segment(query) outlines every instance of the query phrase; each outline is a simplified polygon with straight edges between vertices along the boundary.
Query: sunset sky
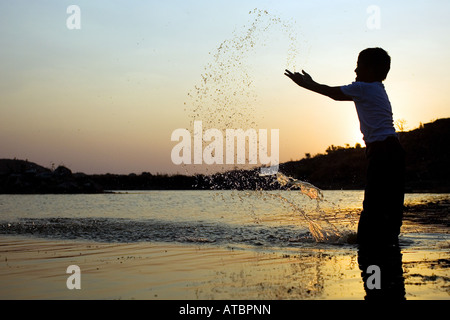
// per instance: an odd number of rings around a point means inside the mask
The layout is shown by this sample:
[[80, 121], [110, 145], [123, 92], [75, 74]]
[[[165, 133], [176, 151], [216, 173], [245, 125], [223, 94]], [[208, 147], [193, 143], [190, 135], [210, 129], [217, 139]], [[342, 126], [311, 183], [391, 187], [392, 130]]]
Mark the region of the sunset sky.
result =
[[[268, 11], [262, 19], [274, 21], [268, 28], [254, 30], [252, 36], [256, 47], [236, 49], [245, 69], [251, 98], [243, 97], [243, 103], [252, 111], [233, 121], [235, 128], [279, 129], [280, 162], [301, 159], [307, 153], [321, 153], [330, 145], [363, 143], [353, 102], [337, 102], [301, 89], [284, 75], [284, 68], [307, 71], [316, 81], [331, 85], [344, 85], [352, 82], [358, 53], [364, 48], [379, 46], [387, 50], [392, 58], [391, 70], [385, 84], [393, 108], [394, 120], [405, 119], [407, 130], [418, 128], [419, 124], [450, 116], [450, 21], [450, 0], [407, 1], [285, 1], [242, 0], [214, 1], [99, 1], [10, 1], [0, 0], [0, 158], [28, 159], [46, 167], [63, 164], [74, 172], [97, 173], [169, 173], [184, 172], [183, 168], [172, 163], [170, 153], [176, 142], [171, 141], [171, 133], [178, 128], [190, 129], [192, 93], [202, 82], [202, 73], [219, 70], [214, 56], [222, 43], [237, 43], [237, 36], [247, 33], [258, 12]], [[70, 29], [66, 20], [72, 16], [66, 9], [75, 3], [80, 9], [80, 29]], [[229, 87], [223, 88], [222, 95], [244, 88], [230, 79], [238, 79], [243, 74], [233, 74], [237, 69], [229, 66], [227, 76]], [[374, 11], [367, 10], [372, 5], [379, 9], [379, 19], [374, 22]], [[197, 120], [208, 121], [206, 112], [200, 113]]]

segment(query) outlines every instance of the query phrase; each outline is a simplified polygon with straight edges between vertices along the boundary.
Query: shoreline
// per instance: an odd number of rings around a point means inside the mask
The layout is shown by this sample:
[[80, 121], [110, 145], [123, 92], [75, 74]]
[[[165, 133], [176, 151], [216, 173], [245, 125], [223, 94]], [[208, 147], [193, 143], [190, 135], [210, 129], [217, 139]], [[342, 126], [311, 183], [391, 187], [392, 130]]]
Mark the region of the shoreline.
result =
[[[103, 242], [91, 240], [74, 240], [43, 237], [30, 233], [29, 235], [19, 234], [0, 234], [0, 299], [5, 300], [134, 300], [359, 300], [363, 300], [367, 294], [361, 274], [360, 253], [356, 245], [322, 243], [292, 244], [286, 247], [282, 246], [239, 244], [159, 242], [151, 240], [139, 242]], [[448, 236], [450, 200], [444, 197], [413, 197], [406, 204], [404, 227], [400, 245], [401, 259], [395, 263], [403, 268], [402, 278], [407, 300], [445, 300], [450, 298], [450, 243]], [[68, 290], [66, 283], [70, 276], [66, 269], [72, 265], [78, 266], [81, 271], [81, 289]]]
[[[302, 248], [293, 248], [290, 253], [264, 248], [228, 248], [210, 245], [194, 245], [145, 242], [133, 243], [101, 243], [72, 240], [52, 240], [29, 237], [0, 235], [0, 299], [7, 300], [25, 299], [90, 300], [102, 299], [111, 300], [121, 299], [128, 300], [330, 300], [362, 300], [365, 296], [361, 271], [358, 265], [358, 253], [355, 247], [347, 246]], [[406, 299], [450, 299], [450, 255], [445, 248], [433, 250], [407, 247], [402, 249]], [[69, 276], [66, 268], [71, 265], [80, 266], [81, 290], [68, 290], [66, 283]]]

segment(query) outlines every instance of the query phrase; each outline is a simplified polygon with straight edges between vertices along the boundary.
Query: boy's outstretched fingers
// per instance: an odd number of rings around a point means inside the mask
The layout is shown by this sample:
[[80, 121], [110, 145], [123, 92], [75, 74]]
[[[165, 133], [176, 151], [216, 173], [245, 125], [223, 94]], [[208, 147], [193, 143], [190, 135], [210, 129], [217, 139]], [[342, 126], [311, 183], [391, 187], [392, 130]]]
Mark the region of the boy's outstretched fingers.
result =
[[293, 73], [286, 69], [285, 71], [285, 75], [288, 76], [292, 76], [293, 74]]

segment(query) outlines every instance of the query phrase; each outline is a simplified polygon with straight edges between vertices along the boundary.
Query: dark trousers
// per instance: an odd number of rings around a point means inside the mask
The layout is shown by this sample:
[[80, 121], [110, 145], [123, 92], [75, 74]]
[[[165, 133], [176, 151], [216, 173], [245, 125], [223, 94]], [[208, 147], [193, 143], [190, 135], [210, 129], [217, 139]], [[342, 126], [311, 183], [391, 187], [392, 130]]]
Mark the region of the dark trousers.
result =
[[375, 245], [382, 244], [397, 244], [403, 217], [404, 189], [405, 153], [397, 137], [392, 136], [383, 141], [379, 141], [367, 144], [366, 149], [366, 156], [368, 160], [367, 177], [367, 182], [365, 190], [363, 206], [358, 227], [357, 240], [359, 244]]

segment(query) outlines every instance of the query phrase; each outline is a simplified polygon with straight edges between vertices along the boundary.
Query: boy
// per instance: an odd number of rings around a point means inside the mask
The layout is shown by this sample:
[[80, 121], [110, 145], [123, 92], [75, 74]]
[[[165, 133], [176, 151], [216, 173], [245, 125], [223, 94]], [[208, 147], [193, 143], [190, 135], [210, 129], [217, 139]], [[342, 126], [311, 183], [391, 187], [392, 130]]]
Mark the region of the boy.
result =
[[368, 48], [359, 53], [356, 70], [356, 81], [349, 85], [332, 87], [320, 84], [314, 81], [309, 74], [302, 70], [302, 74], [286, 70], [285, 74], [301, 87], [326, 96], [338, 101], [354, 101], [360, 123], [360, 127], [366, 146], [366, 156], [368, 160], [367, 179], [362, 210], [358, 226], [357, 241], [359, 245], [376, 245], [380, 244], [397, 245], [402, 222], [404, 195], [404, 152], [397, 137], [393, 124], [391, 106], [382, 81], [385, 80], [390, 68], [390, 57], [386, 51], [380, 48]]

